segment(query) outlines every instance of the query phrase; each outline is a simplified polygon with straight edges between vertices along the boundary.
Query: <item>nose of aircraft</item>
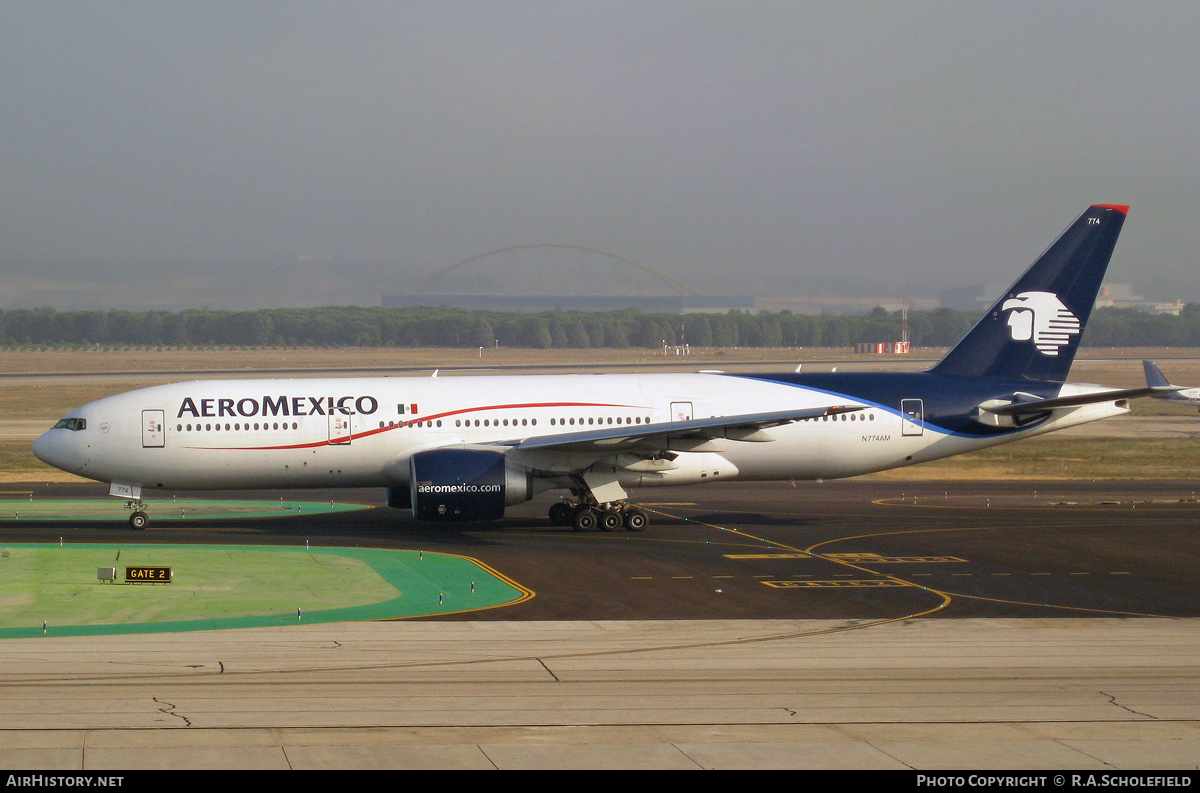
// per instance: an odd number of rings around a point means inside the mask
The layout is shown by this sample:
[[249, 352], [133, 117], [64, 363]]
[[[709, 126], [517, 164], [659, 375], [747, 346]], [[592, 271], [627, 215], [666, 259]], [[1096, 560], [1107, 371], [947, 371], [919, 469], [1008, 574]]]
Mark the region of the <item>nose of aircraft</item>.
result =
[[72, 440], [69, 436], [74, 434], [64, 429], [50, 429], [37, 438], [32, 445], [32, 450], [35, 456], [43, 462], [60, 469], [70, 471], [75, 465], [77, 456], [74, 452]]
[[53, 431], [46, 431], [33, 442], [32, 449], [35, 456], [40, 460], [50, 465], [57, 466], [55, 451], [55, 440]]

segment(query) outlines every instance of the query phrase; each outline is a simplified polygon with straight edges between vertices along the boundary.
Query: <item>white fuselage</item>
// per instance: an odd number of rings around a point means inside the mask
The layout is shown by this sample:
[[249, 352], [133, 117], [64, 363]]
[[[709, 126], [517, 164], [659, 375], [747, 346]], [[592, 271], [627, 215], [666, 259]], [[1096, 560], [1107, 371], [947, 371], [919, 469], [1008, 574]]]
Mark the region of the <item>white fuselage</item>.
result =
[[[825, 406], [833, 399], [863, 410], [771, 427], [746, 440], [681, 438], [669, 445], [670, 459], [608, 459], [623, 486], [671, 485], [732, 479], [775, 480], [845, 477], [921, 462], [1127, 412], [1123, 405], [1104, 402], [1056, 412], [1053, 418], [1026, 429], [987, 437], [943, 431], [921, 417], [915, 421], [896, 404], [877, 404], [798, 385], [710, 374], [599, 375], [340, 378], [198, 381], [151, 387], [95, 401], [69, 414], [79, 427], [51, 429], [34, 443], [36, 456], [60, 468], [96, 480], [153, 488], [206, 489], [396, 486], [409, 484], [409, 456], [421, 450], [448, 447], [491, 447], [525, 439], [607, 428]], [[513, 448], [508, 457], [549, 482], [603, 457], [596, 451], [538, 452], [534, 457]]]

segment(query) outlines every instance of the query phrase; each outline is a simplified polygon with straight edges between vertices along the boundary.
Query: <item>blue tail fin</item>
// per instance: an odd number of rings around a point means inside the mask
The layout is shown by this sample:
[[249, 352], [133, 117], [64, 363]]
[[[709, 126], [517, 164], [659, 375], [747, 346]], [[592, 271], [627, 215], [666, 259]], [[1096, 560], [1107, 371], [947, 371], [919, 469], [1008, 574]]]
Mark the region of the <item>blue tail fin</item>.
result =
[[948, 376], [973, 376], [1009, 380], [1066, 381], [1083, 330], [1092, 309], [1129, 207], [1116, 205], [1093, 205], [1084, 212], [1036, 261], [976, 325], [931, 371]]
[[1148, 360], [1143, 360], [1145, 378], [1148, 386], [1168, 386], [1172, 384], [1169, 381], [1157, 366], [1152, 362]]
[[1169, 392], [1155, 395], [1157, 398], [1172, 401], [1177, 401], [1195, 404], [1200, 401], [1194, 388], [1183, 388], [1173, 385], [1162, 372], [1157, 365], [1148, 360], [1143, 360], [1143, 365], [1147, 386], [1163, 389], [1175, 389]]

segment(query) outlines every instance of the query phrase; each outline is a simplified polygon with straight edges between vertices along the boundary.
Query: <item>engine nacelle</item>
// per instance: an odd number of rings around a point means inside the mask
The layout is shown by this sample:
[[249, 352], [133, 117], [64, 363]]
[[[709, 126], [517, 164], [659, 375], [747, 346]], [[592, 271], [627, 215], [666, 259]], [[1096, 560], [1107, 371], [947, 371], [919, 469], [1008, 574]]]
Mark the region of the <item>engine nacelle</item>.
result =
[[460, 521], [491, 520], [503, 517], [506, 506], [530, 500], [534, 496], [533, 478], [530, 472], [508, 462], [502, 453], [490, 450], [470, 449], [435, 449], [414, 454], [410, 461], [410, 491], [413, 514], [416, 519], [434, 521]]

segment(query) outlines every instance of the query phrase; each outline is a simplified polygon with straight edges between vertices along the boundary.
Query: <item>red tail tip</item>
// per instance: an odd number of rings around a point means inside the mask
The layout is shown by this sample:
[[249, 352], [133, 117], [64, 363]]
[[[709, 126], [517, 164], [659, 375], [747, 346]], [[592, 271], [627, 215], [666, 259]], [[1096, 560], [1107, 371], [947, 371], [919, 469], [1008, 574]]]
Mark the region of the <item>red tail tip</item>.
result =
[[1098, 204], [1094, 207], [1109, 209], [1117, 211], [1123, 215], [1127, 215], [1129, 210], [1129, 205], [1103, 204]]

